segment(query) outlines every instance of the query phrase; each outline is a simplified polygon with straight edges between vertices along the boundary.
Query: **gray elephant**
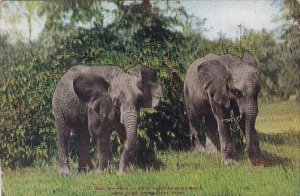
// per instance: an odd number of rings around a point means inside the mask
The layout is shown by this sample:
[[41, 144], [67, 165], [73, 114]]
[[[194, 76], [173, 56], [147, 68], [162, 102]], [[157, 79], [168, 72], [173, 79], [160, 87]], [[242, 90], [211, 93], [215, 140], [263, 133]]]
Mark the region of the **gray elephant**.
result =
[[[220, 148], [223, 162], [227, 165], [236, 164], [236, 158], [234, 152], [233, 143], [229, 128], [230, 123], [228, 120], [230, 117], [230, 111], [233, 110], [234, 114], [240, 118], [239, 124], [246, 138], [246, 142], [248, 157], [253, 165], [263, 164], [264, 159], [260, 149], [258, 136], [255, 127], [255, 123], [258, 112], [258, 105], [257, 98], [260, 91], [261, 85], [259, 73], [256, 67], [256, 61], [246, 50], [242, 59], [236, 56], [228, 54], [219, 56], [215, 54], [209, 54], [193, 62], [187, 71], [184, 84], [184, 94], [185, 102], [189, 123], [191, 135], [191, 141], [196, 151], [201, 153], [205, 152], [209, 154], [216, 154], [218, 149], [218, 141], [220, 141]], [[202, 144], [198, 136], [198, 131], [199, 125], [204, 117], [207, 126], [206, 133], [206, 138], [205, 145]]]
[[137, 138], [137, 129], [139, 118], [139, 112], [141, 107], [150, 108], [158, 104], [162, 91], [162, 87], [157, 82], [155, 73], [152, 69], [139, 65], [129, 69], [126, 73], [120, 68], [112, 66], [94, 66], [78, 65], [69, 69], [60, 80], [55, 91], [52, 102], [53, 106], [53, 113], [55, 117], [55, 122], [57, 130], [57, 136], [59, 160], [59, 172], [63, 174], [70, 174], [68, 149], [68, 145], [70, 133], [73, 132], [78, 138], [79, 149], [78, 170], [80, 171], [94, 168], [89, 157], [89, 142], [91, 136], [97, 138], [97, 148], [99, 152], [99, 161], [98, 170], [103, 170], [107, 168], [112, 157], [110, 137], [113, 130], [117, 131], [124, 145], [124, 149], [121, 157], [118, 174], [123, 175], [128, 167], [130, 154], [135, 146]]

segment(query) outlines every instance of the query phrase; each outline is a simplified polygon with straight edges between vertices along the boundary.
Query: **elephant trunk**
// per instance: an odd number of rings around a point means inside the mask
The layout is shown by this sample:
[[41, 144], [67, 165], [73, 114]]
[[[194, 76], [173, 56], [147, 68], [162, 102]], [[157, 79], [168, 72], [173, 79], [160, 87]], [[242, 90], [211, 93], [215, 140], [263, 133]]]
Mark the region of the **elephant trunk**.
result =
[[255, 128], [255, 123], [258, 111], [258, 105], [256, 100], [254, 99], [248, 99], [248, 101], [247, 105], [245, 109], [245, 126], [246, 142], [249, 159], [252, 160], [261, 157], [262, 154], [260, 148], [259, 144], [259, 140], [257, 132]]
[[134, 148], [136, 144], [137, 138], [137, 129], [139, 113], [135, 107], [128, 107], [124, 109], [124, 112], [121, 112], [121, 120], [125, 127], [126, 131], [126, 139], [124, 148], [125, 147], [122, 154], [120, 162], [119, 173], [121, 175], [123, 175], [127, 168], [129, 163], [130, 154]]

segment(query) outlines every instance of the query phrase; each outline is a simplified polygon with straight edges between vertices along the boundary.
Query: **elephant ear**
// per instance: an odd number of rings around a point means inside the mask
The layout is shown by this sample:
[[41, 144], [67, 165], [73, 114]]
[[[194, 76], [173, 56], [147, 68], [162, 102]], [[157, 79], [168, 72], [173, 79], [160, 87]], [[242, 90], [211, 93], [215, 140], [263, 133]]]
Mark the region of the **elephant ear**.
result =
[[129, 69], [128, 68], [128, 73], [143, 77], [142, 78], [142, 89], [141, 89], [143, 93], [142, 106], [148, 108], [152, 108], [158, 105], [160, 98], [162, 94], [162, 86], [159, 84], [157, 84], [157, 79], [156, 72], [152, 69], [149, 68], [142, 65], [138, 65], [134, 67]]
[[82, 101], [91, 105], [94, 110], [99, 112], [99, 107], [101, 103], [101, 98], [106, 95], [107, 95], [109, 85], [108, 84], [102, 77], [93, 75], [80, 75], [73, 79], [73, 87], [76, 94], [79, 98]]
[[243, 61], [249, 65], [253, 67], [257, 67], [256, 61], [254, 57], [247, 51], [245, 51], [243, 55]]

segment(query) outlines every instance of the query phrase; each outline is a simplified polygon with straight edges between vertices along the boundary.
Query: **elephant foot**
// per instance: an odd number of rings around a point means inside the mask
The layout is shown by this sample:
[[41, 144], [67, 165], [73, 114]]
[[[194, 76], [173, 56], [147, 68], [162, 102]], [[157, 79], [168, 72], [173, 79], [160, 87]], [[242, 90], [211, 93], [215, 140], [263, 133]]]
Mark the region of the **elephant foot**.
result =
[[264, 156], [260, 150], [254, 149], [255, 150], [250, 149], [248, 152], [249, 162], [250, 160], [251, 165], [256, 166], [266, 166], [271, 164], [271, 160]]
[[205, 150], [207, 154], [208, 154], [212, 156], [214, 156], [218, 154], [218, 151], [216, 147], [212, 145], [207, 145]]
[[94, 166], [92, 162], [91, 161], [90, 159], [88, 163], [89, 170], [94, 170], [95, 167]]
[[222, 155], [222, 158], [224, 165], [230, 166], [231, 165], [237, 165], [238, 163], [234, 156], [230, 153], [226, 154], [228, 153], [226, 153]]
[[108, 171], [108, 167], [97, 167], [94, 171], [95, 173], [99, 173], [100, 174]]
[[65, 167], [59, 167], [58, 171], [59, 169], [58, 173], [59, 171], [59, 175], [71, 175], [71, 172], [69, 167], [67, 166], [63, 166]]
[[107, 170], [105, 170], [101, 168], [98, 168], [92, 171], [95, 171], [93, 172], [97, 174], [101, 174], [105, 172]]
[[235, 159], [231, 158], [227, 158], [223, 160], [224, 165], [230, 166], [233, 165], [237, 165], [238, 163]]
[[194, 151], [198, 153], [202, 154], [206, 152], [206, 149], [201, 145], [197, 145], [194, 147]]
[[267, 166], [271, 164], [271, 160], [270, 160], [265, 157], [261, 155], [262, 156], [260, 156], [249, 158], [251, 165], [256, 166], [263, 166], [261, 167]]
[[117, 173], [118, 176], [124, 176], [128, 170], [128, 167], [120, 167]]
[[91, 170], [90, 169], [89, 167], [79, 167], [78, 170], [79, 173], [86, 173]]
[[119, 176], [124, 176], [125, 174], [125, 172], [123, 171], [118, 171], [117, 174]]

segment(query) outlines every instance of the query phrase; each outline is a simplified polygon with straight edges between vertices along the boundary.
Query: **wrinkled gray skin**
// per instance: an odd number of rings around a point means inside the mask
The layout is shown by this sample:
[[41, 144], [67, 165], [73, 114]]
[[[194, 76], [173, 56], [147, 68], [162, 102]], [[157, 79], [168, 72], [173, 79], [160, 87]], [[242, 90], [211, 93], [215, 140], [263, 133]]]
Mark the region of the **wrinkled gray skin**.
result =
[[[253, 165], [260, 164], [263, 158], [259, 145], [258, 135], [255, 129], [255, 123], [258, 112], [258, 108], [257, 97], [260, 91], [261, 84], [255, 60], [248, 52], [245, 52], [242, 59], [233, 55], [225, 55], [219, 56], [215, 54], [209, 54], [193, 62], [189, 68], [186, 74], [184, 86], [184, 94], [185, 102], [189, 123], [191, 135], [191, 141], [196, 151], [201, 153], [205, 152], [209, 154], [216, 154], [218, 149], [217, 144], [219, 134], [221, 153], [223, 162], [227, 165], [236, 164], [236, 159], [233, 147], [232, 139], [230, 135], [229, 126], [230, 122], [226, 121], [230, 116], [230, 110], [233, 110], [235, 115], [241, 117], [240, 126], [246, 138], [246, 143], [248, 155]], [[200, 142], [197, 129], [198, 129], [203, 116], [207, 125], [205, 146]]]
[[64, 174], [70, 174], [68, 147], [70, 132], [73, 132], [78, 136], [79, 150], [78, 171], [94, 168], [93, 167], [89, 157], [89, 145], [90, 137], [96, 137], [99, 154], [99, 164], [97, 170], [103, 170], [107, 168], [112, 157], [110, 137], [113, 130], [117, 131], [124, 146], [124, 150], [121, 157], [119, 168], [119, 175], [123, 175], [128, 167], [130, 154], [135, 147], [137, 136], [137, 129], [139, 118], [139, 112], [141, 107], [150, 108], [157, 105], [162, 92], [162, 87], [156, 83], [156, 76], [153, 70], [140, 65], [131, 68], [126, 72], [117, 67], [109, 66], [101, 66], [93, 67], [82, 65], [77, 65], [68, 70], [59, 82], [55, 91], [53, 98], [53, 113], [55, 117], [55, 122], [57, 130], [57, 136], [59, 155], [59, 173]]

